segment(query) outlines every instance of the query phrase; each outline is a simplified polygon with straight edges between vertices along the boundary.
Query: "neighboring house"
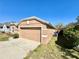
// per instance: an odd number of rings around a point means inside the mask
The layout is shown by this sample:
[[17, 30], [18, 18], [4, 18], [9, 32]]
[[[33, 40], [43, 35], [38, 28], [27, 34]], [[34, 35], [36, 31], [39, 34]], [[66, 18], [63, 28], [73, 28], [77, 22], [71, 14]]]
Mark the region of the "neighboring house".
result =
[[10, 25], [2, 24], [0, 24], [0, 31], [3, 32], [9, 32], [10, 30]]
[[11, 24], [10, 27], [10, 32], [13, 33], [18, 33], [18, 28], [16, 24]]
[[0, 24], [0, 31], [2, 32], [6, 32], [7, 33], [8, 32], [15, 33], [17, 30], [18, 29], [16, 25], [14, 24]]
[[18, 25], [18, 29], [19, 37], [22, 38], [29, 39], [30, 40], [34, 40], [39, 42], [43, 44], [47, 44], [49, 42], [53, 35], [55, 31], [55, 28], [48, 22], [41, 19], [37, 17], [33, 16], [34, 17], [28, 17], [30, 18], [21, 19], [24, 21], [21, 21]]

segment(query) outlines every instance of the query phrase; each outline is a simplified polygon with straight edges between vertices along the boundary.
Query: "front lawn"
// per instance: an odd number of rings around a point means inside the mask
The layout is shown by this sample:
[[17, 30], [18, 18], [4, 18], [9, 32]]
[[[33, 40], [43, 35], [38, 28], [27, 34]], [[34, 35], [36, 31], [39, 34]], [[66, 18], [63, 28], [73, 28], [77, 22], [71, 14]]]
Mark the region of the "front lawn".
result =
[[52, 38], [52, 39], [48, 45], [41, 45], [27, 56], [23, 59], [62, 59], [57, 48], [55, 43], [56, 39], [56, 37]]
[[57, 45], [55, 42], [57, 39], [56, 37], [53, 37], [49, 43], [50, 44], [45, 45], [41, 45], [38, 47], [33, 51], [28, 54], [29, 55], [24, 58], [25, 59], [74, 59], [72, 58], [76, 59], [79, 59], [79, 52], [76, 51], [72, 49], [66, 49], [62, 47]]
[[9, 40], [9, 36], [10, 37], [8, 34], [4, 33], [0, 33], [0, 41], [5, 41]]

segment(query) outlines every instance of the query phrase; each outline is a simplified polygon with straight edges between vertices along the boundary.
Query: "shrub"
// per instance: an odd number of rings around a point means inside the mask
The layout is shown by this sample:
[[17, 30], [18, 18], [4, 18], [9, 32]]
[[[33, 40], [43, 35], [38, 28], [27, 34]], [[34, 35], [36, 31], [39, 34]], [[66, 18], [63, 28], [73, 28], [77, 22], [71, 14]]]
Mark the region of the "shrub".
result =
[[70, 28], [72, 27], [68, 28], [66, 28], [60, 31], [58, 35], [58, 39], [57, 43], [62, 46], [68, 48], [72, 48], [79, 45], [79, 30], [75, 29], [75, 27]]
[[12, 35], [14, 39], [15, 38], [19, 38], [19, 34], [16, 33]]

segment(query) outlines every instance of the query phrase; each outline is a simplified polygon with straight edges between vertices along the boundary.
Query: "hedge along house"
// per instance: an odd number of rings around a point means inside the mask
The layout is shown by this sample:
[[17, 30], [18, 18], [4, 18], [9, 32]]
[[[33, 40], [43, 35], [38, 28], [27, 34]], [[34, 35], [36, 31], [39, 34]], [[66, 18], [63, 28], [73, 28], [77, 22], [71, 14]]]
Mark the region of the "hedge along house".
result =
[[34, 40], [39, 42], [43, 44], [47, 44], [49, 42], [53, 35], [55, 31], [55, 28], [48, 22], [41, 19], [37, 17], [33, 16], [34, 17], [28, 17], [30, 18], [21, 19], [24, 20], [20, 22], [18, 26], [19, 37], [22, 38], [29, 39], [30, 40]]

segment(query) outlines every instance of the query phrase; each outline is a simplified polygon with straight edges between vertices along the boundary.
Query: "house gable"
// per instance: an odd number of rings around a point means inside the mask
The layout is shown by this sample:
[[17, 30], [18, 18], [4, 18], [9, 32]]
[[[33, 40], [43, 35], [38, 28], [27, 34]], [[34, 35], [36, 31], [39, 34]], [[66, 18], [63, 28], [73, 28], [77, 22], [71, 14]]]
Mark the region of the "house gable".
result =
[[21, 27], [41, 27], [46, 28], [46, 25], [41, 22], [34, 19], [32, 19], [30, 20], [23, 21], [18, 25]]
[[48, 22], [37, 17], [33, 16], [34, 17], [31, 17], [23, 19], [23, 21], [21, 21], [18, 25], [18, 26], [23, 25], [25, 25], [30, 26], [28, 25], [32, 26], [30, 25], [34, 26], [32, 25], [36, 26], [35, 25], [39, 26], [43, 26], [43, 25], [48, 28], [54, 29], [56, 29], [52, 26], [53, 25]]

